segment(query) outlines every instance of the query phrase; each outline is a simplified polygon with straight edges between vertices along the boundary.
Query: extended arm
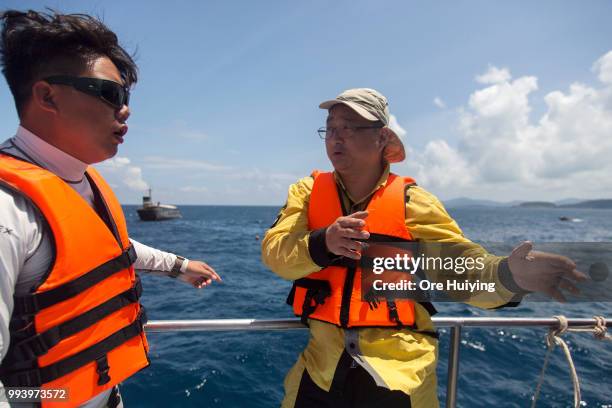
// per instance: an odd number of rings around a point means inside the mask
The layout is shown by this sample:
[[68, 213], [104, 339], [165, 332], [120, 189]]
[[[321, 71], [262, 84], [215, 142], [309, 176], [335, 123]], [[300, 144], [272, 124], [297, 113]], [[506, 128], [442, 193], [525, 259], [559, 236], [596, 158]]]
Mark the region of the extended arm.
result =
[[180, 259], [177, 255], [156, 249], [143, 244], [133, 239], [130, 239], [137, 253], [137, 258], [134, 264], [135, 269], [140, 272], [145, 272], [167, 276], [175, 276], [197, 288], [200, 288], [209, 285], [213, 280], [217, 281], [221, 281], [221, 279], [214, 269], [204, 262], [185, 259]]

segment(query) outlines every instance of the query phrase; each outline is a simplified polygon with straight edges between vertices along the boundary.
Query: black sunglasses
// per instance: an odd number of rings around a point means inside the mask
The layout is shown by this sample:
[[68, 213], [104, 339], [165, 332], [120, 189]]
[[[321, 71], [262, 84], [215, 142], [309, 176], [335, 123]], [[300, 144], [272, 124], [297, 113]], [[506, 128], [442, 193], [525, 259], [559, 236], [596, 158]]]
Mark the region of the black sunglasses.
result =
[[56, 84], [72, 86], [79, 91], [97, 97], [117, 109], [121, 109], [124, 105], [128, 105], [130, 93], [129, 88], [113, 81], [98, 78], [80, 77], [60, 75], [44, 78], [44, 80], [50, 84]]

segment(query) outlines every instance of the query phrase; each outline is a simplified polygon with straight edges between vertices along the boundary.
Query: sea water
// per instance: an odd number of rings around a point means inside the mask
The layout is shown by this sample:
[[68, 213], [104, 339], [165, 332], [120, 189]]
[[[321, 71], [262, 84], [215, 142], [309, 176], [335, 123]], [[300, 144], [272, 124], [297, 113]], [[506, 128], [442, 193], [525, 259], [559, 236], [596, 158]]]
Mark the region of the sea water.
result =
[[[131, 237], [145, 244], [210, 263], [225, 281], [199, 291], [179, 281], [143, 274], [144, 295], [142, 300], [150, 320], [170, 319], [293, 318], [291, 308], [284, 302], [292, 283], [283, 280], [267, 269], [260, 260], [260, 240], [277, 215], [278, 207], [181, 206], [182, 219], [160, 222], [140, 222], [134, 205], [125, 208]], [[277, 407], [282, 399], [284, 376], [308, 342], [308, 330], [290, 331], [149, 333], [151, 366], [124, 382], [122, 392], [127, 407]], [[458, 391], [458, 407], [528, 407], [544, 359], [546, 329], [464, 328], [461, 340]], [[537, 242], [569, 241], [580, 242], [612, 242], [612, 210], [494, 208], [449, 210], [468, 238], [482, 242], [499, 242], [515, 244], [527, 239]], [[612, 342], [596, 341], [591, 334], [566, 334], [565, 338], [570, 347], [581, 383], [582, 399], [588, 407], [612, 406]], [[461, 304], [446, 303], [436, 304], [440, 316], [489, 316], [510, 317], [549, 316], [561, 314], [571, 317], [612, 316], [612, 302], [566, 304], [529, 302], [515, 308], [487, 311]], [[537, 407], [570, 407], [573, 400], [572, 386], [567, 364], [560, 349], [553, 353]], [[440, 328], [440, 357], [437, 370], [440, 402], [445, 405], [449, 329]], [[559, 216], [577, 218], [582, 222], [561, 222]]]

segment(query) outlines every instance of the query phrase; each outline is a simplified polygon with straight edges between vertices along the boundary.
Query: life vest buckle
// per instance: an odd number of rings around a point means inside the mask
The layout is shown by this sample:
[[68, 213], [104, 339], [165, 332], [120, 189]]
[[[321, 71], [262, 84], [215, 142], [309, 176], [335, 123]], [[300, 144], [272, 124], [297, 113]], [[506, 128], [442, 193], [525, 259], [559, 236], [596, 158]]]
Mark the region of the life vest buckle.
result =
[[107, 356], [106, 354], [101, 357], [96, 359], [96, 372], [99, 376], [97, 384], [101, 386], [109, 382], [111, 378], [108, 374], [110, 368], [108, 364]]
[[[20, 342], [15, 345], [15, 352], [19, 359], [27, 361], [35, 359], [47, 353], [51, 347], [47, 341], [47, 338], [43, 336], [39, 333]], [[57, 344], [58, 340], [54, 343], [51, 340], [51, 344], [56, 344]]]

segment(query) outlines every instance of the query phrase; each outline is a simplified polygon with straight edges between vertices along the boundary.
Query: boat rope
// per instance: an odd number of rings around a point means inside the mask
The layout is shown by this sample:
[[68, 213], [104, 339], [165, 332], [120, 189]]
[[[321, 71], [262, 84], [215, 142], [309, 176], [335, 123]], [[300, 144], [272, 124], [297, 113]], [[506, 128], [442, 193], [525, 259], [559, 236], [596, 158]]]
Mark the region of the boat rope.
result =
[[612, 337], [607, 332], [607, 328], [605, 318], [601, 316], [593, 316], [596, 322], [594, 326], [569, 328], [567, 319], [564, 315], [554, 316], [559, 322], [558, 328], [551, 328], [546, 338], [546, 342], [548, 347], [545, 357], [544, 362], [535, 391], [532, 403], [531, 408], [535, 408], [537, 400], [539, 396], [544, 377], [549, 361], [551, 353], [555, 346], [560, 346], [563, 350], [569, 366], [574, 390], [574, 408], [580, 408], [581, 394], [579, 380], [571, 354], [568, 345], [560, 336], [566, 332], [592, 332], [597, 340], [605, 340], [612, 341]]

